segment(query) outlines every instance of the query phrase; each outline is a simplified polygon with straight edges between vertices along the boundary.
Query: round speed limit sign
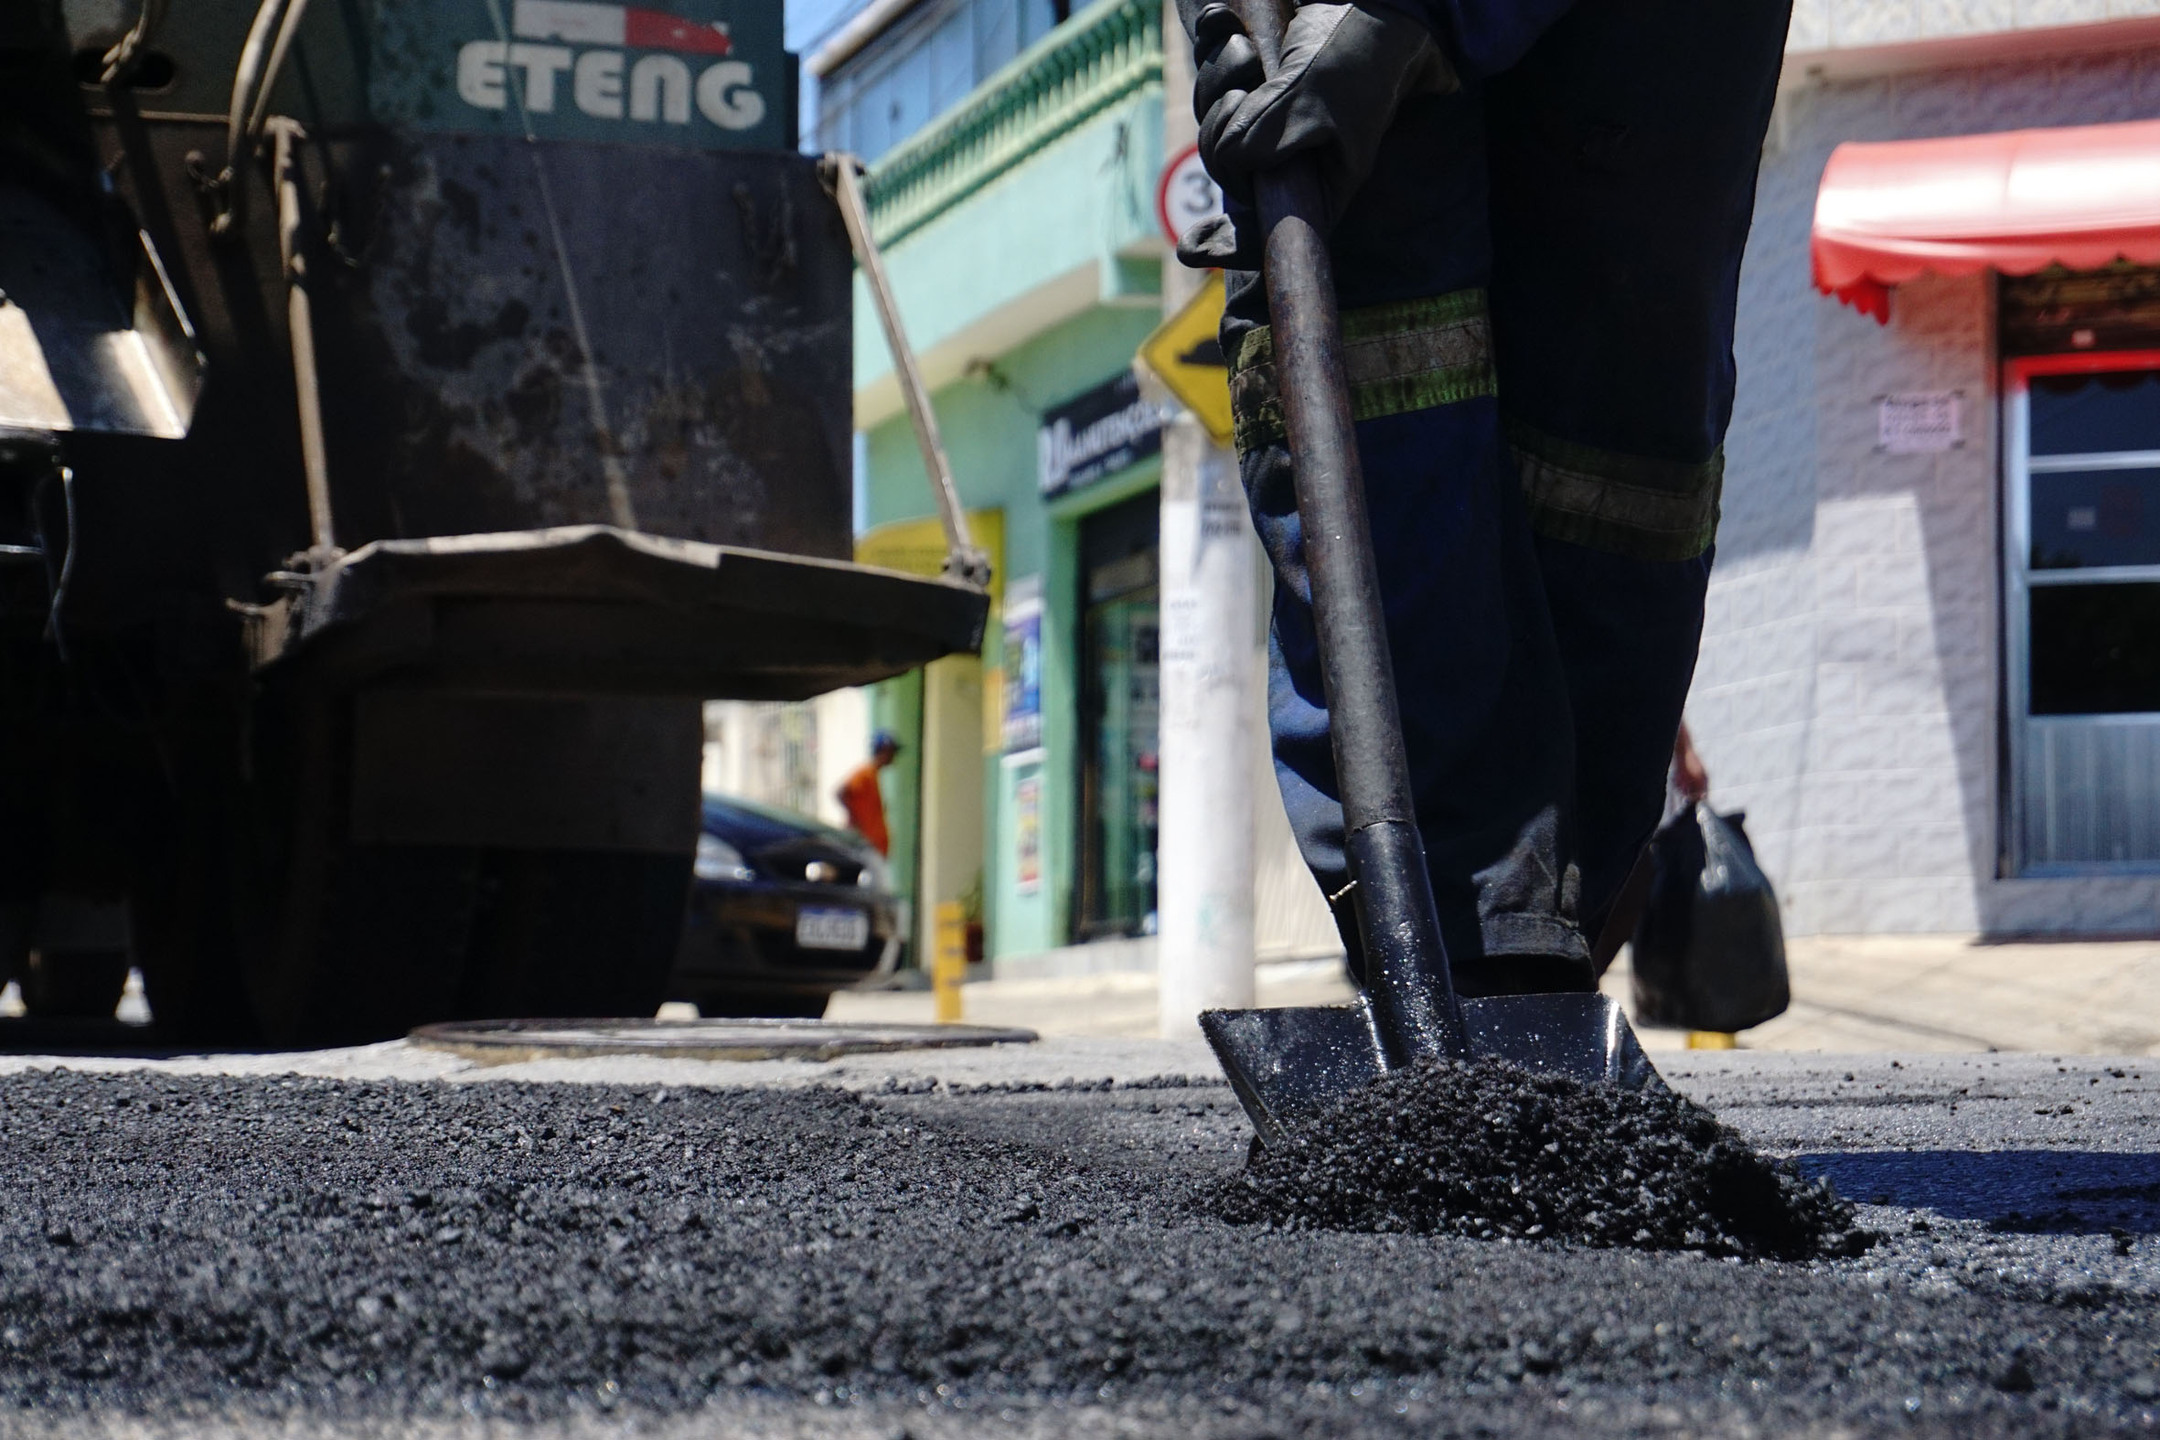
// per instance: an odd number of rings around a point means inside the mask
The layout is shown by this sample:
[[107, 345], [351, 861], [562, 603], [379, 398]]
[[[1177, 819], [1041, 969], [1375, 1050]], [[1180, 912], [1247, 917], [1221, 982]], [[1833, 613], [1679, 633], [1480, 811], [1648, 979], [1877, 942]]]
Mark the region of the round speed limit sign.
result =
[[1223, 194], [1203, 168], [1197, 145], [1191, 145], [1173, 157], [1164, 168], [1158, 190], [1158, 215], [1164, 232], [1173, 247], [1193, 225], [1223, 213]]

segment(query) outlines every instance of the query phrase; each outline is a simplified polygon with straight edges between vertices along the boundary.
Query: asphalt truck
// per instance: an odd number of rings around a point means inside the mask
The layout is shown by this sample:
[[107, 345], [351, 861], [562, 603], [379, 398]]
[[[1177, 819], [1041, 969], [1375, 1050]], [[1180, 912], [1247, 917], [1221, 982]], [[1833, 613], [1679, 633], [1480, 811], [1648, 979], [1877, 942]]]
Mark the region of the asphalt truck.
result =
[[779, 0], [312, 0], [9, 0], [0, 10], [0, 959], [34, 1015], [109, 1015], [131, 962], [172, 1042], [330, 1043], [390, 1036], [425, 1021], [486, 1016], [651, 1014], [674, 953], [696, 844], [702, 699], [796, 699], [979, 645], [988, 600], [959, 528], [947, 576], [912, 577], [851, 564], [851, 242], [839, 202], [860, 193], [793, 149], [795, 61], [782, 50]]

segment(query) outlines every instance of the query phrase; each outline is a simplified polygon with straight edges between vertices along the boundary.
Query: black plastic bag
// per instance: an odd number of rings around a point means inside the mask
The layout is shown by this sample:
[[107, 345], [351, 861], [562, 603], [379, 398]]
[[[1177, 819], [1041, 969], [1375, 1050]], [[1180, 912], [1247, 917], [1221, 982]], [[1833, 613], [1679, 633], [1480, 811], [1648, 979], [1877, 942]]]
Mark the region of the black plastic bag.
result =
[[1721, 816], [1699, 801], [1663, 824], [1650, 841], [1654, 868], [1650, 898], [1634, 930], [1632, 960], [1634, 1002], [1639, 1024], [1731, 1033], [1758, 1025], [1784, 1012], [1791, 1000], [1779, 909], [1772, 886], [1757, 863], [1743, 827], [1744, 811]]

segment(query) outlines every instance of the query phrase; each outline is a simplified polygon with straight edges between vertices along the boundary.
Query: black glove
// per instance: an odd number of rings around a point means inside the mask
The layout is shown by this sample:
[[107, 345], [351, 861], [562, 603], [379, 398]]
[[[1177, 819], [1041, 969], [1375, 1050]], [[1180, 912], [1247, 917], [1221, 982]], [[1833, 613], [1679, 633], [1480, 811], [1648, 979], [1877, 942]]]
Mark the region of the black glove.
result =
[[1286, 27], [1280, 65], [1272, 80], [1264, 77], [1257, 50], [1229, 6], [1217, 3], [1204, 8], [1195, 21], [1195, 112], [1200, 121], [1199, 145], [1205, 167], [1226, 193], [1226, 216], [1194, 227], [1179, 244], [1180, 260], [1199, 267], [1258, 268], [1258, 238], [1251, 220], [1251, 176], [1305, 152], [1316, 157], [1331, 224], [1370, 174], [1380, 143], [1402, 102], [1415, 95], [1453, 91], [1460, 83], [1428, 30], [1411, 16], [1374, 2], [1371, 7], [1331, 2], [1302, 4]]

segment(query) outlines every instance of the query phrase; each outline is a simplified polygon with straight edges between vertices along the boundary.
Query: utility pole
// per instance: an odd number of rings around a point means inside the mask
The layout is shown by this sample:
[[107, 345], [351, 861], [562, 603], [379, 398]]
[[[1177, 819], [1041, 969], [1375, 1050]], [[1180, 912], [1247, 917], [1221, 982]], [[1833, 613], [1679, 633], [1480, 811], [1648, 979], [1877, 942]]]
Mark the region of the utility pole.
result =
[[[1253, 777], [1258, 769], [1257, 681], [1258, 579], [1256, 547], [1234, 457], [1188, 412], [1181, 412], [1164, 429], [1160, 497], [1160, 775], [1157, 877], [1161, 1035], [1178, 1038], [1197, 1034], [1196, 1017], [1203, 1009], [1251, 1007], [1255, 994]], [[1164, 0], [1165, 158], [1179, 154], [1197, 136], [1192, 107], [1192, 57], [1175, 2]], [[1205, 276], [1167, 257], [1161, 287], [1165, 316], [1177, 314], [1199, 289]]]

